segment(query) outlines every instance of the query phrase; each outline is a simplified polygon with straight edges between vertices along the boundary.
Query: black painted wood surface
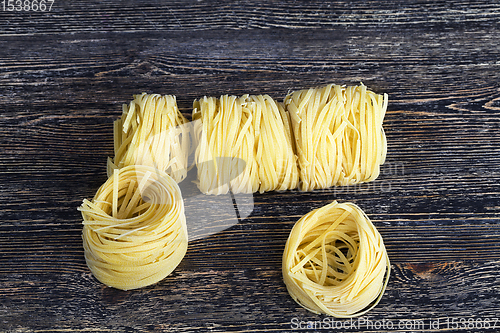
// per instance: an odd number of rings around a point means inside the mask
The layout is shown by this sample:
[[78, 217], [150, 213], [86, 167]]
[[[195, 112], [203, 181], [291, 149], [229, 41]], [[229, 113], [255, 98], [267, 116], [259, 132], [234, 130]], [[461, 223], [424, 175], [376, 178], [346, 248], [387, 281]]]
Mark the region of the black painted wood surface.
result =
[[[55, 1], [50, 12], [0, 11], [0, 332], [289, 332], [300, 326], [306, 331], [326, 331], [327, 324], [344, 326], [336, 331], [458, 332], [500, 331], [500, 171], [500, 22], [500, 4], [496, 1], [289, 1], [144, 1]], [[125, 292], [106, 287], [93, 278], [85, 263], [81, 239], [81, 217], [76, 209], [84, 198], [90, 198], [106, 178], [106, 158], [113, 154], [112, 121], [121, 115], [121, 104], [130, 101], [133, 94], [144, 92], [177, 95], [180, 109], [188, 116], [193, 99], [205, 95], [266, 93], [280, 100], [289, 91], [327, 83], [354, 84], [362, 82], [374, 91], [389, 94], [390, 102], [384, 125], [388, 141], [388, 156], [380, 177], [370, 184], [302, 193], [297, 191], [261, 193], [237, 200], [240, 211], [252, 214], [237, 221], [231, 200], [197, 195], [192, 188], [186, 206], [188, 220], [198, 239], [191, 241], [186, 257], [172, 275], [152, 287]], [[350, 322], [312, 314], [292, 302], [281, 279], [281, 255], [291, 227], [304, 213], [335, 200], [356, 202], [371, 217], [384, 238], [394, 272], [381, 303], [367, 315]], [[211, 234], [220, 225], [229, 228]]]

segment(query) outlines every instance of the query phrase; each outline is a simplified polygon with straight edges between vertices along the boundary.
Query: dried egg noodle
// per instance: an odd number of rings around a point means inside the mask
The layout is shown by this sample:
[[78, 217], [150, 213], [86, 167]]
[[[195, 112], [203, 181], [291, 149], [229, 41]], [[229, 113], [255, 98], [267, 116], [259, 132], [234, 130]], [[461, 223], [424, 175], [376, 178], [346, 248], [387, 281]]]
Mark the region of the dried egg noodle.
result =
[[284, 102], [285, 106], [291, 117], [296, 146], [300, 172], [301, 190], [306, 191], [334, 186], [352, 185], [356, 183], [372, 181], [378, 177], [380, 170], [380, 165], [384, 163], [387, 149], [386, 139], [382, 125], [387, 106], [387, 94], [379, 95], [370, 91], [363, 85], [345, 87], [331, 84], [323, 87], [300, 90], [287, 95]]
[[181, 261], [187, 250], [188, 241], [184, 206], [179, 187], [171, 177], [162, 171], [151, 167], [139, 166], [128, 166], [114, 170], [113, 175], [99, 188], [92, 201], [85, 199], [79, 208], [83, 217], [83, 244], [87, 265], [98, 280], [109, 286], [124, 290], [134, 289], [154, 284], [169, 275]]
[[199, 189], [206, 194], [225, 194], [230, 190], [234, 193], [249, 193], [292, 189], [297, 187], [299, 175], [293, 145], [290, 117], [281, 104], [277, 103], [268, 95], [244, 95], [240, 97], [224, 95], [219, 99], [212, 97], [205, 97], [195, 101], [193, 105], [193, 120], [200, 120], [195, 126], [199, 144], [196, 150], [195, 157], [198, 173]]
[[187, 175], [189, 167], [188, 158], [192, 148], [192, 143], [186, 118], [182, 116], [178, 109], [175, 96], [144, 93], [140, 95], [134, 95], [134, 99], [128, 106], [124, 103], [122, 116], [114, 122], [114, 144], [115, 156], [113, 160], [108, 159], [108, 176], [111, 176], [113, 169], [120, 168], [130, 165], [143, 165], [152, 166], [166, 172], [177, 182], [181, 182]]
[[283, 278], [289, 293], [296, 302], [308, 310], [317, 313], [322, 313], [341, 318], [347, 318], [362, 315], [378, 304], [385, 290], [390, 274], [390, 265], [386, 250], [381, 236], [369, 219], [359, 207], [351, 203], [340, 203], [334, 202], [305, 214], [294, 226], [285, 245], [282, 268]]

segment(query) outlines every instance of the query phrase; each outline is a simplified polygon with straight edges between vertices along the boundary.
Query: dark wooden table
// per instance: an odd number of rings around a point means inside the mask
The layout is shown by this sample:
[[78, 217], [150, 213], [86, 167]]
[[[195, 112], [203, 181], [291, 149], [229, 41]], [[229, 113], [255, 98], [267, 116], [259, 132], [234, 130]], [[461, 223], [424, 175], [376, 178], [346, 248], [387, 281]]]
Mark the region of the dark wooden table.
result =
[[[327, 325], [341, 327], [337, 331], [455, 332], [500, 331], [500, 117], [500, 4], [496, 1], [235, 1], [55, 1], [50, 11], [9, 11], [10, 0], [0, 12], [0, 332], [289, 332], [301, 327], [306, 331], [327, 331]], [[198, 239], [191, 241], [186, 257], [173, 274], [154, 286], [127, 292], [105, 287], [92, 276], [84, 261], [81, 237], [81, 216], [76, 209], [84, 198], [90, 198], [106, 178], [106, 157], [113, 155], [112, 122], [121, 115], [121, 104], [129, 102], [134, 94], [144, 92], [177, 95], [180, 110], [189, 117], [193, 99], [205, 95], [267, 93], [280, 100], [289, 91], [329, 83], [354, 84], [362, 82], [376, 92], [389, 94], [390, 102], [384, 124], [388, 141], [388, 158], [377, 181], [359, 186], [304, 192], [265, 193], [243, 198], [238, 207], [244, 218], [237, 219], [232, 204], [192, 193], [185, 207], [192, 230], [195, 223]], [[281, 256], [291, 228], [302, 214], [335, 200], [354, 202], [364, 209], [384, 237], [393, 271], [387, 290], [379, 305], [366, 315], [352, 321], [335, 319], [306, 312], [289, 297], [281, 278]]]

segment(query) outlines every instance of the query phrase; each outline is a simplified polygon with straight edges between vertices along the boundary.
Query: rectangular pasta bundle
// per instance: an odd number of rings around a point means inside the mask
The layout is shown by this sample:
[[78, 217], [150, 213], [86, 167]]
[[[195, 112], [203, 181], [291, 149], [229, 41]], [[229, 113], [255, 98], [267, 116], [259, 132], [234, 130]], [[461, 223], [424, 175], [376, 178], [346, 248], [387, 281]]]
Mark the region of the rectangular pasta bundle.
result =
[[124, 104], [122, 116], [114, 122], [114, 147], [115, 155], [113, 159], [108, 159], [108, 177], [112, 174], [114, 169], [132, 165], [139, 165], [152, 166], [165, 172], [173, 178], [176, 182], [180, 182], [187, 176], [187, 172], [190, 166], [188, 161], [189, 155], [193, 151], [194, 144], [192, 140], [188, 121], [178, 110], [175, 96], [169, 95], [149, 94], [143, 93], [135, 96], [129, 105]]
[[302, 90], [291, 93], [285, 97], [284, 104], [291, 117], [293, 132], [297, 154], [300, 177], [300, 190], [307, 191], [335, 186], [342, 186], [371, 181], [377, 178], [380, 172], [380, 165], [384, 163], [387, 149], [386, 137], [382, 125], [387, 107], [388, 94], [380, 95], [368, 90], [364, 85], [346, 87], [330, 84], [322, 87]]
[[237, 193], [249, 193], [291, 189], [296, 188], [298, 181], [298, 172], [291, 134], [290, 119], [282, 105], [276, 102], [269, 95], [244, 95], [240, 97], [224, 95], [218, 99], [213, 97], [204, 97], [193, 102], [193, 120], [200, 121], [195, 126], [199, 144], [196, 150], [195, 156], [198, 173], [199, 189], [206, 194], [222, 194], [230, 192]]

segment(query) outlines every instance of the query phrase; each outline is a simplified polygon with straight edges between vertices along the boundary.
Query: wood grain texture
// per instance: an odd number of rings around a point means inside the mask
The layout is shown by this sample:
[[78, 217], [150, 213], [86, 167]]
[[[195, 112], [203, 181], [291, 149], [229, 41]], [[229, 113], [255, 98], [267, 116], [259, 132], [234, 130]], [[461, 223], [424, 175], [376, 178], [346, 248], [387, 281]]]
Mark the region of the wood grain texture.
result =
[[[500, 81], [500, 5], [495, 1], [362, 1], [287, 1], [159, 1], [137, 2], [87, 1], [55, 2], [51, 13], [0, 12], [0, 332], [291, 332], [293, 319], [311, 323], [326, 319], [301, 309], [288, 295], [281, 278], [281, 255], [291, 227], [302, 215], [333, 200], [352, 201], [364, 209], [382, 234], [392, 263], [393, 274], [381, 303], [362, 319], [408, 325], [387, 329], [366, 326], [336, 330], [348, 332], [429, 332], [454, 331], [449, 319], [483, 320], [499, 318], [500, 246]], [[265, 193], [237, 199], [239, 211], [251, 213], [244, 219], [238, 219], [229, 197], [200, 196], [189, 182], [182, 185], [191, 234], [195, 236], [181, 265], [161, 283], [140, 290], [124, 292], [105, 287], [93, 278], [84, 261], [81, 237], [81, 218], [76, 209], [84, 198], [90, 198], [106, 178], [106, 158], [113, 154], [112, 121], [121, 115], [121, 105], [140, 92], [176, 94], [181, 111], [189, 118], [193, 99], [205, 95], [267, 93], [280, 100], [290, 91], [332, 82], [342, 84], [365, 84], [376, 92], [388, 92], [390, 101], [384, 124], [388, 141], [388, 156], [380, 177], [373, 183], [304, 193], [295, 191]], [[476, 327], [458, 327], [455, 331], [476, 332]], [[481, 331], [498, 332], [500, 322]]]
[[299, 29], [330, 29], [338, 27], [358, 29], [388, 27], [395, 29], [411, 27], [423, 27], [427, 29], [452, 29], [474, 25], [486, 27], [498, 24], [498, 4], [491, 1], [463, 1], [439, 2], [421, 1], [409, 2], [402, 0], [389, 2], [369, 1], [343, 1], [325, 2], [320, 0], [308, 1], [287, 0], [283, 1], [210, 1], [206, 0], [172, 1], [165, 3], [161, 1], [122, 1], [118, 3], [111, 1], [86, 1], [79, 0], [68, 2], [63, 1], [54, 3], [50, 12], [31, 12], [29, 16], [30, 21], [27, 25], [16, 11], [3, 13], [7, 19], [0, 25], [3, 35], [14, 35], [58, 34], [62, 31], [67, 32], [88, 32], [95, 33], [110, 32], [161, 31], [199, 31], [217, 29], [267, 29], [276, 28]]

